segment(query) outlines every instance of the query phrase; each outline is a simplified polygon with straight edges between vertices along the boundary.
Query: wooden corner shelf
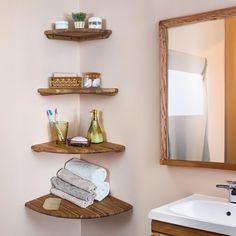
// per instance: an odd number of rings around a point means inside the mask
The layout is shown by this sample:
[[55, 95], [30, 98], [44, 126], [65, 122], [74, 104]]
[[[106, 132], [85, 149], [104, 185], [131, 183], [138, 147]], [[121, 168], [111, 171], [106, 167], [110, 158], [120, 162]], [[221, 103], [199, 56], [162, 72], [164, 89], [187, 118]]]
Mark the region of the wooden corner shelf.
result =
[[70, 89], [48, 88], [39, 88], [38, 91], [39, 94], [43, 96], [57, 95], [74, 94], [91, 94], [100, 95], [113, 96], [117, 94], [118, 93], [118, 89], [116, 88], [76, 88]]
[[48, 198], [54, 197], [58, 198], [60, 198], [51, 194], [46, 195], [33, 200], [25, 203], [26, 207], [37, 212], [51, 216], [64, 218], [77, 219], [90, 219], [106, 217], [115, 215], [128, 211], [132, 209], [132, 205], [111, 196], [110, 195], [101, 201], [96, 201], [90, 206], [86, 208], [82, 208], [66, 200], [62, 199], [61, 202], [60, 206], [58, 210], [47, 210], [43, 208], [44, 201]]
[[44, 32], [47, 37], [47, 38], [52, 39], [62, 40], [79, 41], [86, 41], [91, 40], [104, 39], [109, 38], [112, 32], [111, 30], [103, 29], [91, 29], [86, 28], [82, 29], [76, 29], [56, 30], [49, 30]]
[[120, 152], [125, 150], [125, 146], [117, 144], [107, 142], [103, 142], [99, 144], [92, 144], [88, 147], [79, 147], [71, 146], [64, 144], [56, 144], [56, 142], [48, 142], [46, 143], [38, 144], [31, 146], [31, 149], [35, 151], [36, 152], [48, 152], [52, 153], [71, 154], [94, 154], [99, 153], [116, 152]]

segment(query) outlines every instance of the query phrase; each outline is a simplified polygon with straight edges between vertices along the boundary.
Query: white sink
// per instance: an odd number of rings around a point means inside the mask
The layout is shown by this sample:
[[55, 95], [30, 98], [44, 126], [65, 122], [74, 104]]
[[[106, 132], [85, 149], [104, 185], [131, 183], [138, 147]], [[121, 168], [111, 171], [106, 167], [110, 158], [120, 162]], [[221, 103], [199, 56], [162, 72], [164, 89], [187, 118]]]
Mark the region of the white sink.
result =
[[195, 194], [188, 197], [182, 199], [160, 207], [151, 210], [148, 216], [150, 219], [162, 221], [175, 224], [208, 231], [218, 233], [229, 235], [236, 236], [236, 204], [229, 203], [227, 199], [220, 198], [202, 195]]

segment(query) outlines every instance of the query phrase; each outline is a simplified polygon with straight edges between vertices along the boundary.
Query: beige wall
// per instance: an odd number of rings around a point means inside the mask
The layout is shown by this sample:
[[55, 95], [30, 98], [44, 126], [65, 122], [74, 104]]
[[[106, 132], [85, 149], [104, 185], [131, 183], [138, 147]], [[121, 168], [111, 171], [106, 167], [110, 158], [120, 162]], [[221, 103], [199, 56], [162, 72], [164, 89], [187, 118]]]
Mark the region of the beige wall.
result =
[[[0, 235], [9, 236], [50, 236], [54, 235], [63, 236], [80, 236], [80, 221], [75, 221], [50, 217], [36, 213], [25, 208], [24, 202], [48, 193], [50, 187], [49, 180], [70, 156], [31, 152], [30, 146], [36, 143], [48, 141], [49, 137], [47, 130], [48, 121], [46, 114], [46, 108], [58, 106], [63, 114], [63, 118], [73, 121], [79, 104], [78, 96], [44, 97], [38, 95], [37, 88], [47, 86], [47, 79], [53, 71], [78, 71], [78, 44], [74, 43], [55, 41], [46, 39], [43, 32], [51, 27], [51, 22], [63, 18], [64, 14], [78, 8], [78, 1], [74, 0], [20, 0], [1, 0], [0, 7], [1, 28], [0, 47], [0, 59], [1, 87], [0, 100], [1, 114], [0, 118], [1, 126], [1, 138], [0, 151], [1, 155], [0, 186]], [[73, 133], [73, 123], [69, 132]]]
[[97, 220], [82, 221], [82, 236], [106, 236], [110, 235], [117, 236], [129, 236], [134, 235], [139, 236], [150, 235], [150, 221], [147, 216], [149, 210], [160, 205], [196, 192], [201, 193], [227, 197], [227, 191], [216, 189], [215, 185], [229, 179], [235, 179], [235, 172], [221, 170], [201, 169], [159, 166], [160, 151], [159, 146], [160, 141], [159, 130], [159, 110], [158, 41], [158, 20], [236, 5], [236, 1], [210, 0], [152, 0], [148, 1], [144, 0], [115, 1], [105, 0], [96, 1], [92, 0], [81, 1], [81, 9], [90, 12], [107, 19], [108, 27], [113, 30], [112, 38], [102, 41], [84, 43], [81, 47], [81, 71], [102, 71], [104, 87], [117, 86], [120, 90], [119, 94], [113, 98], [97, 97], [81, 97], [81, 103], [82, 131], [87, 130], [89, 117], [88, 111], [95, 107], [103, 111], [103, 121], [109, 140], [127, 145], [126, 152], [119, 154], [90, 156], [85, 159], [104, 165], [110, 170], [112, 194], [133, 204], [134, 208], [133, 213]]

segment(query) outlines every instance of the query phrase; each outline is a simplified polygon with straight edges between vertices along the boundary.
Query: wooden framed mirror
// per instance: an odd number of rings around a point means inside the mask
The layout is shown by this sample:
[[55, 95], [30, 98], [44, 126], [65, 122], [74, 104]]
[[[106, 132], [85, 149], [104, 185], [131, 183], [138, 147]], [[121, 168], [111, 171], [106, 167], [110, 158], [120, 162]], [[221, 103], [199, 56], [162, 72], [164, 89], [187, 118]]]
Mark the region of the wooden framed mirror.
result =
[[160, 68], [160, 95], [161, 127], [161, 158], [160, 163], [164, 165], [194, 167], [200, 167], [220, 169], [236, 170], [236, 7], [229, 8], [169, 19], [160, 21], [159, 26]]

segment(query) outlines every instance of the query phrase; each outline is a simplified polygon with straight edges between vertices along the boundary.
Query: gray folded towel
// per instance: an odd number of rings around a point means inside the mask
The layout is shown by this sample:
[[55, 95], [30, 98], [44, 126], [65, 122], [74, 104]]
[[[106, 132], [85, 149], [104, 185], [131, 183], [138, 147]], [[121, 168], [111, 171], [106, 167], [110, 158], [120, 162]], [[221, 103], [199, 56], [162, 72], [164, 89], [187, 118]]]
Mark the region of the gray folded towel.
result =
[[82, 178], [81, 177], [74, 174], [70, 171], [66, 169], [62, 168], [57, 173], [57, 177], [58, 177], [66, 182], [71, 184], [79, 188], [89, 192], [94, 192], [96, 188], [96, 185], [89, 181]]
[[51, 180], [52, 187], [56, 187], [55, 188], [64, 192], [70, 195], [80, 199], [84, 201], [94, 201], [94, 200], [96, 196], [95, 192], [88, 192], [84, 190], [74, 186], [68, 183], [57, 177], [52, 177]]
[[62, 198], [67, 200], [79, 206], [80, 207], [85, 208], [93, 204], [93, 201], [84, 201], [75, 197], [72, 196], [62, 191], [55, 188], [51, 188], [50, 192], [55, 195]]

